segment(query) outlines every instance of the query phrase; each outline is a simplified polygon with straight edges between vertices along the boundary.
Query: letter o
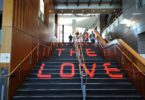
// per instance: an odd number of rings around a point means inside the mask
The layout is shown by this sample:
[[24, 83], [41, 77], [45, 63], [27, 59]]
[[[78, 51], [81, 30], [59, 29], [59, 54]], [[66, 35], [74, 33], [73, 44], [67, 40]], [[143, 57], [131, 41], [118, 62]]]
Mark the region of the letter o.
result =
[[[68, 63], [63, 63], [61, 66], [60, 73], [60, 77], [65, 78], [73, 78], [75, 74], [75, 67], [73, 63], [66, 62]], [[64, 68], [66, 67], [71, 67], [71, 71], [73, 72], [70, 73], [66, 73], [68, 74], [64, 73]]]

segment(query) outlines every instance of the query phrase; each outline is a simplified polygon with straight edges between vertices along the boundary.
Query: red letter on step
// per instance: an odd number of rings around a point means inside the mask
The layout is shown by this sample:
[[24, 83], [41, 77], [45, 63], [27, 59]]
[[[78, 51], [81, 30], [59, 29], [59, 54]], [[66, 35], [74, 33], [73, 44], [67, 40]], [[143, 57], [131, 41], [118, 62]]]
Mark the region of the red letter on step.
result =
[[106, 74], [108, 74], [111, 78], [116, 79], [122, 79], [123, 77], [123, 75], [121, 74], [114, 74], [116, 75], [110, 73], [113, 72], [119, 72], [121, 71], [117, 68], [107, 68], [112, 64], [110, 63], [104, 63], [103, 65], [105, 72], [106, 70]]
[[82, 67], [84, 68], [86, 73], [87, 73], [87, 76], [88, 74], [90, 78], [93, 78], [95, 73], [95, 70], [97, 66], [95, 62], [92, 66], [91, 72], [89, 71], [84, 63], [82, 63]]
[[95, 57], [98, 55], [94, 52], [96, 51], [91, 51], [91, 49], [86, 49], [86, 53], [88, 55], [86, 56]]
[[58, 56], [61, 56], [62, 52], [62, 51], [66, 50], [63, 48], [59, 48], [55, 50], [58, 50]]
[[50, 79], [51, 77], [51, 75], [49, 74], [42, 74], [42, 72], [44, 68], [45, 64], [43, 63], [40, 68], [38, 72], [37, 77], [41, 79]]
[[70, 50], [70, 56], [73, 56], [71, 55], [76, 54], [76, 51], [73, 51], [71, 48]]
[[[73, 63], [66, 62], [68, 63], [63, 63], [61, 66], [60, 73], [60, 77], [65, 78], [73, 78], [75, 74], [75, 68]], [[72, 72], [73, 73], [68, 74], [70, 73], [65, 74], [64, 71], [64, 67], [71, 67], [72, 69], [71, 68]]]

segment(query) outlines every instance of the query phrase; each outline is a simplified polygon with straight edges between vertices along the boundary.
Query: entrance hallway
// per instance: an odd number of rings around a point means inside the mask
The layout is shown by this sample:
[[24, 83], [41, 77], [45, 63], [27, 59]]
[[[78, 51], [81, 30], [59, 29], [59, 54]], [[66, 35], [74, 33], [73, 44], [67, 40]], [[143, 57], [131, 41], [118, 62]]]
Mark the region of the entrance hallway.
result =
[[[0, 13], [2, 17], [1, 26], [0, 69], [0, 100], [49, 100], [93, 100], [99, 99], [108, 100], [145, 100], [145, 59], [142, 57], [145, 53], [144, 42], [144, 36], [145, 30], [144, 26], [145, 22], [144, 18], [145, 10], [145, 2], [142, 0], [1, 0], [4, 2], [0, 4]], [[73, 38], [69, 43], [69, 38], [70, 34]]]

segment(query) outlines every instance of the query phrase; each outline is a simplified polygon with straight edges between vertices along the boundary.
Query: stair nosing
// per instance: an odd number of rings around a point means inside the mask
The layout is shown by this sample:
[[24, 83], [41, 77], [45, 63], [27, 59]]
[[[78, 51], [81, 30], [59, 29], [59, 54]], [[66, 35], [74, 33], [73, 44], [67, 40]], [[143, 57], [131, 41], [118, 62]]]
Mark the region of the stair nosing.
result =
[[[117, 79], [107, 78], [87, 78], [92, 80], [95, 79], [93, 80], [101, 79], [105, 79], [110, 80], [108, 79], [117, 80], [128, 80], [128, 78], [124, 77], [126, 78], [121, 79]], [[63, 79], [68, 79], [66, 78], [51, 78], [47, 80], [58, 79], [62, 80]], [[29, 79], [40, 79], [38, 78], [26, 78]], [[68, 78], [71, 79], [81, 79], [79, 78]]]
[[[83, 89], [20, 89], [17, 91], [81, 91]], [[124, 90], [129, 91], [136, 91], [136, 89], [86, 89], [86, 91], [124, 91], [122, 90], [126, 91]], [[80, 86], [80, 88], [81, 88], [81, 87]]]
[[[129, 82], [124, 82], [120, 83], [86, 83], [86, 85], [101, 85], [99, 84], [103, 85], [101, 84], [106, 85], [111, 85], [109, 84], [113, 85], [111, 84], [115, 85], [118, 84], [116, 85], [121, 85], [119, 84], [124, 85], [133, 85]], [[56, 85], [63, 84], [67, 85], [65, 84], [69, 85], [76, 84], [74, 85], [78, 84], [77, 85], [82, 83], [25, 83], [22, 85], [27, 85], [31, 84], [35, 85], [39, 84], [37, 85], [41, 84], [45, 85], [54, 84], [52, 85], [58, 84]]]
[[63, 96], [13, 96], [16, 97], [39, 97], [37, 98], [42, 97], [82, 97], [82, 95], [67, 95]]

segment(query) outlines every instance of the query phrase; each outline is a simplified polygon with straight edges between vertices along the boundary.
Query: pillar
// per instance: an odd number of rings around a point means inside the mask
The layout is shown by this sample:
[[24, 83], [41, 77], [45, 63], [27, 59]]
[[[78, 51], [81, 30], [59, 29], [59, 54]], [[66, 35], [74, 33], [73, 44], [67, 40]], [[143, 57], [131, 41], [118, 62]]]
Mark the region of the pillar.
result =
[[76, 19], [74, 17], [72, 20], [72, 34], [75, 35], [76, 31]]
[[62, 25], [62, 42], [64, 42], [64, 25]]
[[3, 12], [2, 27], [2, 34], [3, 32], [2, 37], [2, 43], [0, 55], [0, 67], [7, 67], [9, 70], [10, 64], [11, 48], [12, 35], [12, 31], [13, 15], [13, 1], [15, 0], [4, 0], [3, 3], [4, 1], [3, 6]]

